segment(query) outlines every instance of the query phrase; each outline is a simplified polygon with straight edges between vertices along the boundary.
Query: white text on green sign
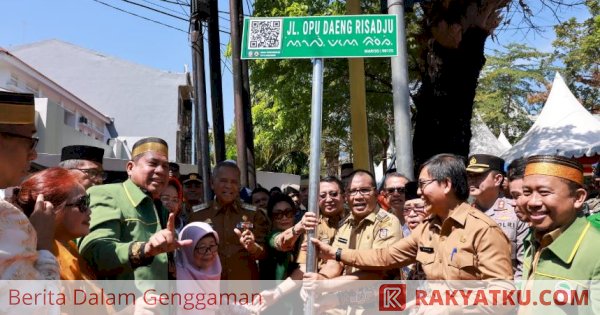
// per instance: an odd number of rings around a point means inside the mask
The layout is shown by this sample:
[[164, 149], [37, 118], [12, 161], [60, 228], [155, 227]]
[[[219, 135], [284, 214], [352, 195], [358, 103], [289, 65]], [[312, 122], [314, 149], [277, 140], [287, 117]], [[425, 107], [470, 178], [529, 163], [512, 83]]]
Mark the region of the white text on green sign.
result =
[[357, 15], [353, 16], [286, 17], [268, 18], [245, 18], [242, 42], [242, 59], [296, 58], [371, 57], [386, 57], [397, 56], [397, 20], [395, 15]]

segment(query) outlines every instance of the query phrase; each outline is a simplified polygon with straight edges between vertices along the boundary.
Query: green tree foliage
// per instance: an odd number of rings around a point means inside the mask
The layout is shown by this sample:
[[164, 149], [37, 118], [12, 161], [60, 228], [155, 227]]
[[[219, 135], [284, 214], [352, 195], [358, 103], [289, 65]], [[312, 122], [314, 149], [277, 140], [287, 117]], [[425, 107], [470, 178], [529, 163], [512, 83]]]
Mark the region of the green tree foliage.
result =
[[[255, 136], [255, 156], [257, 169], [269, 171], [281, 171], [299, 174], [308, 172], [308, 164], [310, 129], [310, 116], [312, 73], [312, 65], [310, 60], [289, 60], [257, 60], [250, 62], [253, 106], [252, 111]], [[323, 124], [323, 135], [322, 142], [324, 165], [333, 174], [341, 151], [351, 153], [348, 63], [346, 59], [326, 59], [324, 63]], [[386, 59], [365, 59], [367, 100], [368, 129], [371, 140], [370, 146], [376, 160], [381, 159], [389, 142], [390, 119], [392, 115], [392, 101], [390, 67], [390, 60]], [[255, 0], [254, 5], [254, 16], [263, 16], [345, 15], [345, 1], [312, 0], [286, 1]], [[365, 13], [378, 13], [379, 0], [361, 1]]]
[[475, 100], [475, 110], [496, 136], [503, 130], [513, 144], [533, 125], [529, 115], [538, 113], [546, 98], [536, 97], [541, 93], [545, 95], [551, 79], [556, 69], [551, 66], [551, 57], [549, 53], [540, 52], [533, 48], [522, 44], [514, 43], [504, 46], [504, 50], [495, 50], [486, 57], [487, 61], [481, 72]]
[[587, 0], [586, 5], [592, 17], [580, 23], [574, 18], [560, 24], [555, 27], [556, 39], [553, 43], [554, 51], [554, 55], [561, 61], [565, 68], [563, 72], [565, 76], [568, 80], [569, 86], [581, 103], [589, 110], [594, 113], [600, 112], [600, 0]]

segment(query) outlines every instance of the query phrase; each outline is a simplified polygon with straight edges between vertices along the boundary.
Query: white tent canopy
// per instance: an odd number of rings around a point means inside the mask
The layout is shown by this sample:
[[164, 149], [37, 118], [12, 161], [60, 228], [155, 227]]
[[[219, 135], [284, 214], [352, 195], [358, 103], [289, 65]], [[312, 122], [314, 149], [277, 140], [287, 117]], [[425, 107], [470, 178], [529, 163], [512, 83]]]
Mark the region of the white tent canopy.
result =
[[499, 135], [497, 139], [504, 148], [506, 150], [510, 149], [512, 146], [509, 141], [505, 135], [502, 130], [501, 130]]
[[504, 154], [504, 158], [508, 163], [517, 158], [543, 154], [568, 156], [578, 158], [584, 156], [592, 156], [600, 153], [600, 122], [591, 115], [577, 100], [568, 88], [560, 74], [556, 73], [552, 88], [546, 103], [536, 121], [529, 131], [524, 135], [522, 139]]
[[507, 150], [498, 140], [486, 124], [482, 120], [478, 115], [474, 115], [476, 116], [472, 119], [471, 128], [472, 136], [470, 142], [470, 146], [469, 155], [478, 154], [487, 154], [491, 155], [500, 156]]

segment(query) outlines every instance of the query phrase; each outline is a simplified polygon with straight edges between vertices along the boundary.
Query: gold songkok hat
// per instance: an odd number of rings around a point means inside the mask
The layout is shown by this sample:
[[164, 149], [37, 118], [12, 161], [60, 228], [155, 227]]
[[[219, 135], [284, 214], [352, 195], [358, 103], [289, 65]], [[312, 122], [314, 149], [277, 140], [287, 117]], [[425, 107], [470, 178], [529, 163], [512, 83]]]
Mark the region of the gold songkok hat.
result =
[[155, 137], [149, 137], [140, 140], [136, 142], [133, 146], [132, 157], [135, 157], [146, 152], [152, 151], [160, 153], [168, 157], [168, 147], [167, 142], [162, 139]]
[[584, 184], [583, 166], [579, 162], [574, 159], [561, 156], [551, 155], [540, 155], [527, 158], [524, 176], [535, 175], [542, 175], [553, 176], [569, 180], [583, 186]]
[[34, 95], [29, 93], [19, 93], [3, 91], [0, 91], [0, 125], [35, 125], [35, 116]]

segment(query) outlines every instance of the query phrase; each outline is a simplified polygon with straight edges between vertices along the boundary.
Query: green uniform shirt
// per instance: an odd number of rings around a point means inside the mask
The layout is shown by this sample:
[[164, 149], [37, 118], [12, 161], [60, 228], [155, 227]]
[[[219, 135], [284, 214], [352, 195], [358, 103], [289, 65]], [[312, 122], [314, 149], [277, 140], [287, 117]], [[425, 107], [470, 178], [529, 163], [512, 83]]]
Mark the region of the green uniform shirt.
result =
[[[533, 232], [524, 240], [525, 256], [523, 267], [523, 280], [556, 280], [552, 282], [530, 282], [525, 285], [532, 289], [531, 297], [536, 297], [544, 289], [554, 290], [558, 288], [569, 290], [578, 290], [589, 289], [590, 306], [584, 307], [578, 311], [582, 313], [595, 314], [600, 314], [600, 298], [597, 285], [590, 280], [600, 280], [600, 257], [598, 253], [598, 242], [600, 238], [600, 230], [594, 226], [581, 214], [574, 222], [546, 247], [542, 249], [535, 273], [531, 274], [533, 268], [532, 263], [538, 246]], [[563, 307], [556, 313], [572, 313], [575, 307]]]
[[131, 266], [129, 258], [130, 246], [132, 242], [147, 242], [151, 236], [162, 229], [160, 221], [166, 222], [166, 216], [168, 212], [161, 204], [158, 210], [152, 199], [130, 180], [121, 183], [103, 185], [90, 187], [87, 192], [90, 196], [91, 217], [90, 228], [90, 233], [79, 242], [79, 251], [82, 256], [96, 272], [97, 278], [102, 279], [131, 280], [167, 280], [167, 254], [163, 253], [155, 256], [152, 262], [148, 265], [135, 268]]

